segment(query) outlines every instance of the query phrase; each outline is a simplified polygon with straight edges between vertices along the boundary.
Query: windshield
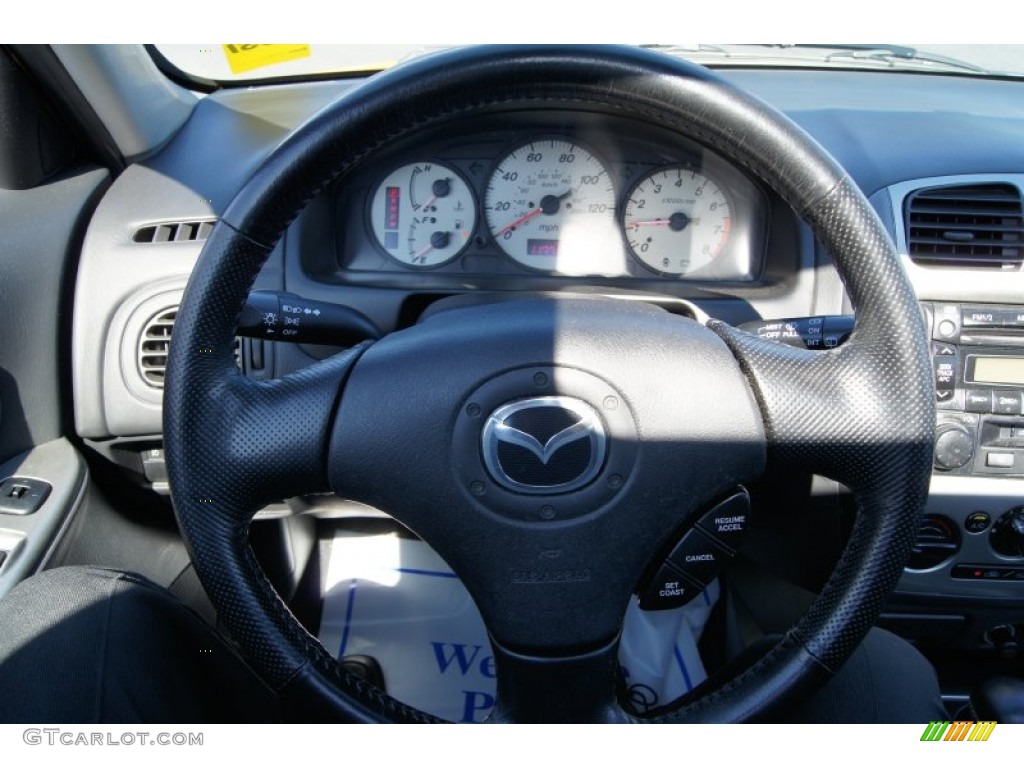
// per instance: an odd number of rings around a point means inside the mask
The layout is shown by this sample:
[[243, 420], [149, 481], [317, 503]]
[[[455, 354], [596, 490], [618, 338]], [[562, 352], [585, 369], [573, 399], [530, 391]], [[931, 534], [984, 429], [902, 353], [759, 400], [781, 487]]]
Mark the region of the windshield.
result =
[[[784, 67], [829, 68], [948, 73], [977, 76], [1024, 77], [1024, 45], [891, 44], [652, 44], [645, 46], [713, 67]], [[190, 45], [154, 45], [155, 52], [174, 68], [198, 83], [229, 83], [262, 79], [300, 78], [358, 74], [383, 70], [405, 60], [447, 47], [436, 44], [220, 44]]]

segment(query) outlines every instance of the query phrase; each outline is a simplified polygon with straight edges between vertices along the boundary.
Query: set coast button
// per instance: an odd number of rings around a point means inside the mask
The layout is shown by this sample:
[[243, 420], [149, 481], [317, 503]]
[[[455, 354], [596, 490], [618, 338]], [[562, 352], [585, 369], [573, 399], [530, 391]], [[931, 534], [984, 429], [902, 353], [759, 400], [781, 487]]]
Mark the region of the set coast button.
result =
[[688, 603], [704, 589], [692, 583], [673, 568], [667, 564], [662, 564], [658, 571], [640, 596], [640, 607], [645, 610], [665, 610], [680, 607]]

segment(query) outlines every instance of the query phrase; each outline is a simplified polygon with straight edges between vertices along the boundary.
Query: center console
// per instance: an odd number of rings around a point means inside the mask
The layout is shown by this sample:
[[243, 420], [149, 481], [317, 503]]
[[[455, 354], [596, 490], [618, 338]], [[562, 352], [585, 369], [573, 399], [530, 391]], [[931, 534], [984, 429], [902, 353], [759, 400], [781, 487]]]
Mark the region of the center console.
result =
[[[963, 303], [933, 301], [921, 303], [928, 331], [935, 383], [937, 416], [930, 496], [916, 543], [893, 602], [892, 621], [910, 623], [911, 632], [932, 641], [994, 651], [1003, 656], [1015, 655], [1024, 634], [1024, 305]], [[900, 606], [909, 607], [912, 612], [900, 614]], [[922, 614], [921, 607], [931, 608], [931, 615]]]
[[[927, 301], [920, 304], [928, 333], [936, 397], [936, 427], [929, 499], [911, 557], [882, 624], [911, 638], [1009, 654], [1024, 646], [1024, 305]], [[752, 322], [741, 327], [759, 336], [809, 350], [825, 350], [842, 344], [853, 330], [853, 318], [846, 315]]]
[[938, 413], [934, 459], [936, 471], [967, 476], [1024, 476], [1024, 306], [941, 303], [928, 302], [922, 306], [930, 331]]

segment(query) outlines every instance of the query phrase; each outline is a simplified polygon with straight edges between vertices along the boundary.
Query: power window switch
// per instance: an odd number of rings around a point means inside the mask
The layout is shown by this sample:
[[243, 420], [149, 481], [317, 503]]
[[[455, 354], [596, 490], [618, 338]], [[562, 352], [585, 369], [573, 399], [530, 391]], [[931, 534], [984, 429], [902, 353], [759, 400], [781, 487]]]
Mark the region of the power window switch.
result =
[[11, 477], [0, 483], [0, 514], [27, 515], [34, 513], [41, 507], [50, 493], [51, 487], [47, 482], [32, 478]]

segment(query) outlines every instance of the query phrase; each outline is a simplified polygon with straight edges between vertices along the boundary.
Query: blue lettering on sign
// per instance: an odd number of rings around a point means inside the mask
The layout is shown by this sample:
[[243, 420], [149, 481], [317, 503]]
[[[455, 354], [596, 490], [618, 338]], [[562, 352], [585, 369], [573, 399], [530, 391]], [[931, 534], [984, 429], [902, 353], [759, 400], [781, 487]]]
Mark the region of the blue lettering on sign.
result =
[[[445, 674], [454, 662], [459, 671], [463, 676], [467, 675], [477, 662], [477, 658], [483, 647], [479, 645], [468, 646], [460, 643], [431, 642], [440, 673]], [[482, 676], [494, 679], [496, 675], [494, 658], [491, 654], [480, 658], [478, 671]]]
[[463, 691], [464, 697], [464, 701], [463, 716], [460, 722], [467, 723], [483, 722], [475, 718], [475, 714], [479, 712], [486, 712], [493, 708], [495, 701], [494, 697], [486, 692], [474, 691]]
[[[465, 677], [475, 672], [486, 678], [493, 679], [497, 676], [494, 657], [489, 654], [482, 656], [483, 647], [479, 645], [468, 645], [460, 643], [430, 642], [440, 674], [446, 674], [450, 669]], [[463, 706], [461, 722], [471, 723], [481, 722], [495, 704], [494, 696], [488, 692], [463, 690]]]
[[[478, 645], [472, 646], [472, 655], [467, 657], [467, 645], [456, 643], [451, 644], [438, 642], [431, 642], [440, 671], [443, 675], [455, 661], [462, 675], [466, 675], [482, 648]], [[451, 647], [451, 653], [445, 651], [447, 647]]]

